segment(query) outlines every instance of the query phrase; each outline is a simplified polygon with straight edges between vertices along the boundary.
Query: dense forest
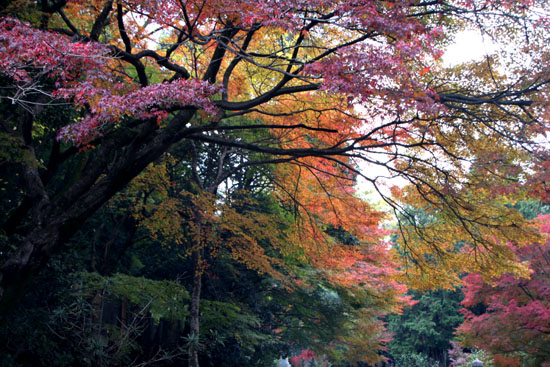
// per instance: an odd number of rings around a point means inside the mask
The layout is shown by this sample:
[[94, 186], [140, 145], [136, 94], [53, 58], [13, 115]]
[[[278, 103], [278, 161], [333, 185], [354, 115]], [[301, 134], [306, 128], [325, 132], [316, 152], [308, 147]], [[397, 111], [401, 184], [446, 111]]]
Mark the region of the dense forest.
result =
[[[0, 0], [0, 366], [152, 366], [433, 367], [469, 367], [476, 358], [486, 367], [550, 367], [550, 152], [548, 143], [550, 82], [550, 4], [545, 0], [164, 0]], [[450, 63], [442, 56], [465, 31], [474, 30], [495, 47], [481, 59]]]

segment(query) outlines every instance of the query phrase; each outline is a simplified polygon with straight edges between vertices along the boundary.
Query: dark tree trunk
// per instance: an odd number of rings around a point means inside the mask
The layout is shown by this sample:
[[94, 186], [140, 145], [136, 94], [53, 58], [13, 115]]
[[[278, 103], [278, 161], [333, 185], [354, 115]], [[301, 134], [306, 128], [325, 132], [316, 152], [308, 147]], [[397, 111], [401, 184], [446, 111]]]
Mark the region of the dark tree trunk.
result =
[[[176, 115], [165, 128], [159, 129], [156, 122], [149, 123], [145, 122], [140, 130], [132, 131], [123, 128], [102, 140], [93, 157], [86, 165], [82, 175], [54, 198], [50, 198], [44, 177], [56, 174], [48, 171], [41, 177], [37, 168], [30, 165], [22, 169], [26, 197], [21, 204], [3, 224], [2, 229], [5, 231], [8, 223], [15, 234], [11, 236], [16, 248], [0, 266], [0, 319], [6, 317], [26, 292], [33, 278], [47, 263], [51, 257], [84, 223], [91, 215], [135, 177], [150, 163], [156, 160], [174, 144], [186, 137], [185, 125], [194, 115], [195, 110], [185, 110]], [[24, 223], [23, 229], [13, 230]], [[30, 147], [29, 151], [34, 158], [34, 153]], [[27, 215], [22, 214], [24, 208]], [[14, 215], [17, 220], [15, 224]]]
[[[193, 286], [191, 298], [190, 323], [190, 335], [193, 339], [189, 347], [189, 367], [199, 367], [198, 356], [198, 342], [200, 334], [200, 299], [202, 284], [202, 275], [203, 267], [202, 262], [201, 249], [197, 248], [192, 252], [193, 270]], [[200, 234], [200, 227], [199, 229], [199, 236]]]
[[49, 258], [49, 249], [51, 244], [59, 242], [59, 229], [52, 226], [44, 228], [37, 228], [32, 231], [12, 255], [0, 268], [0, 315], [7, 315], [17, 304], [20, 299], [27, 291], [31, 283], [33, 277], [45, 264]]

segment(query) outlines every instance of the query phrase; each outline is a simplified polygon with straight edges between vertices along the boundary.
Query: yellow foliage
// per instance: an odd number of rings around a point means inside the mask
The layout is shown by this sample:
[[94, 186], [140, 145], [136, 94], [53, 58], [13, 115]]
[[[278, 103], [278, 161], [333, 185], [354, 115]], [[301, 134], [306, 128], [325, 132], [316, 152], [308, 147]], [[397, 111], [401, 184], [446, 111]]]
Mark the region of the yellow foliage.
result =
[[[509, 206], [509, 195], [492, 195], [481, 188], [473, 190], [466, 185], [464, 191], [453, 196], [441, 197], [422, 187], [408, 187], [400, 198], [401, 203], [409, 206], [409, 214], [403, 217], [399, 226], [401, 237], [397, 247], [393, 250], [404, 271], [400, 279], [415, 288], [432, 289], [437, 287], [450, 288], [461, 284], [460, 275], [471, 272], [478, 272], [488, 279], [509, 273], [522, 277], [529, 276], [527, 267], [518, 260], [508, 245], [510, 243], [520, 246], [540, 240], [540, 235], [535, 224], [524, 219], [520, 213]], [[518, 198], [520, 193], [515, 193], [513, 197]]]

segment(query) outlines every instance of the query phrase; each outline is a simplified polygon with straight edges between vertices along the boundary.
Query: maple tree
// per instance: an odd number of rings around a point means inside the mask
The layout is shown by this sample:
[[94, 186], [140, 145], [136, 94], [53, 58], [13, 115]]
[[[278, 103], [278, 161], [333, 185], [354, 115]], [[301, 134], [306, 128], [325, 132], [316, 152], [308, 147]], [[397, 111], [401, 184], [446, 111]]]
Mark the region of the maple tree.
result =
[[[531, 273], [529, 279], [516, 277], [512, 274], [506, 274], [488, 283], [477, 273], [469, 274], [464, 280], [464, 289], [465, 298], [462, 304], [466, 307], [462, 311], [466, 320], [457, 330], [463, 344], [487, 350], [496, 355], [496, 359], [510, 363], [515, 360], [515, 365], [547, 365], [550, 361], [549, 349], [550, 337], [550, 306], [549, 302], [550, 282], [549, 275], [550, 257], [550, 248], [547, 240], [543, 243], [536, 243], [519, 248], [509, 243], [509, 245], [522, 261], [528, 262]], [[547, 235], [549, 228], [548, 215], [539, 217], [541, 231]], [[523, 362], [519, 357], [523, 352]]]
[[[132, 181], [123, 195], [118, 195], [108, 206], [128, 207], [136, 224], [149, 232], [151, 238], [172, 247], [182, 247], [181, 253], [192, 258], [190, 291], [189, 338], [199, 341], [202, 337], [201, 296], [206, 271], [217, 262], [220, 253], [256, 271], [267, 274], [283, 287], [305, 287], [299, 294], [284, 302], [285, 312], [295, 315], [285, 320], [286, 325], [278, 336], [298, 345], [307, 345], [325, 353], [337, 344], [341, 351], [331, 359], [378, 360], [376, 352], [384, 339], [381, 317], [399, 308], [406, 301], [400, 297], [405, 289], [392, 279], [394, 267], [388, 259], [385, 243], [381, 239], [385, 232], [378, 227], [383, 215], [355, 196], [351, 178], [338, 181], [334, 173], [321, 177], [310, 170], [298, 174], [301, 179], [288, 181], [301, 167], [289, 167], [270, 178], [268, 167], [252, 167], [236, 170], [234, 164], [244, 157], [242, 152], [203, 143], [194, 143], [192, 153], [175, 149]], [[327, 297], [326, 293], [334, 295], [336, 304], [321, 300], [314, 302], [307, 308], [293, 303], [301, 297]], [[260, 206], [251, 198], [262, 194], [274, 193], [270, 207]], [[199, 344], [189, 343], [190, 365], [199, 365]], [[329, 329], [324, 331], [296, 332], [297, 324], [312, 324], [312, 330]], [[326, 309], [336, 310], [346, 316], [328, 317]], [[295, 219], [285, 218], [284, 212], [290, 212]], [[292, 186], [294, 192], [290, 195], [287, 189]], [[355, 306], [348, 305], [350, 296]]]
[[[133, 216], [139, 225], [147, 228], [153, 238], [158, 239], [170, 246], [185, 246], [184, 253], [192, 258], [192, 282], [190, 292], [189, 337], [196, 341], [189, 344], [189, 366], [199, 366], [199, 346], [197, 342], [202, 336], [200, 331], [201, 317], [201, 297], [204, 272], [210, 265], [207, 257], [215, 258], [218, 252], [223, 251], [232, 258], [244, 264], [249, 268], [269, 275], [279, 280], [283, 277], [276, 266], [280, 267], [282, 262], [276, 255], [267, 255], [265, 247], [269, 247], [271, 252], [276, 254], [288, 248], [285, 231], [280, 230], [282, 223], [272, 213], [254, 210], [254, 201], [245, 199], [243, 190], [252, 190], [254, 186], [254, 173], [250, 174], [252, 180], [247, 185], [235, 175], [243, 172], [231, 166], [236, 157], [235, 152], [225, 148], [221, 149], [198, 142], [192, 146], [191, 158], [185, 156], [188, 152], [175, 152], [145, 170], [144, 174], [139, 176], [130, 183], [130, 190], [137, 198], [137, 202], [132, 205]], [[226, 183], [230, 177], [236, 182], [230, 186]], [[189, 176], [188, 180], [182, 180], [181, 176]], [[224, 191], [219, 188], [224, 184]]]
[[[335, 307], [346, 316], [330, 318], [312, 306], [306, 308], [287, 301], [285, 312], [298, 315], [291, 319], [279, 336], [327, 354], [336, 346], [340, 349], [331, 360], [363, 360], [378, 361], [381, 357], [376, 353], [388, 336], [383, 331], [382, 317], [399, 309], [408, 299], [401, 294], [407, 289], [397, 284], [394, 278], [396, 273], [387, 253], [387, 244], [381, 238], [387, 233], [379, 228], [383, 214], [372, 209], [367, 203], [356, 197], [351, 176], [342, 181], [343, 172], [338, 176], [333, 172], [322, 177], [317, 172], [297, 166], [279, 166], [274, 178], [268, 178], [263, 170], [251, 169], [241, 172], [232, 168], [231, 161], [242, 157], [242, 153], [205, 144], [193, 144], [191, 164], [185, 159], [178, 162], [174, 155], [150, 167], [130, 183], [130, 190], [137, 194], [138, 202], [131, 205], [136, 220], [157, 238], [161, 238], [172, 246], [185, 244], [186, 252], [192, 255], [193, 269], [190, 314], [190, 334], [196, 338], [200, 336], [200, 301], [204, 273], [221, 251], [251, 269], [267, 274], [284, 287], [304, 287], [302, 293], [325, 297], [325, 292], [331, 292], [337, 299]], [[300, 336], [293, 329], [293, 325], [313, 322], [301, 319], [313, 311], [316, 315], [314, 329], [330, 329], [316, 335], [314, 343], [311, 339], [315, 332], [310, 331]], [[253, 201], [244, 199], [245, 194], [253, 196], [268, 189], [272, 191], [276, 205], [270, 209], [260, 207]], [[192, 343], [190, 365], [198, 365], [198, 350]], [[294, 220], [284, 219], [275, 214], [286, 209], [293, 212]], [[189, 181], [178, 179], [183, 172], [192, 177]], [[320, 300], [318, 304], [321, 310], [331, 306]], [[227, 183], [226, 178], [232, 178], [232, 184]], [[143, 192], [148, 193], [144, 201]]]
[[[364, 231], [354, 230], [369, 241], [362, 242], [341, 228], [323, 228], [321, 212], [312, 210], [298, 214], [285, 203], [292, 199], [281, 193], [272, 196], [273, 177], [268, 167], [253, 167], [237, 173], [217, 190], [217, 199], [210, 193], [201, 192], [198, 187], [216, 181], [220, 167], [231, 168], [230, 162], [243, 156], [211, 145], [195, 144], [196, 158], [193, 165], [177, 147], [138, 176], [94, 216], [92, 223], [70, 241], [68, 248], [80, 253], [82, 260], [76, 261], [68, 254], [54, 260], [76, 269], [77, 273], [59, 274], [62, 283], [70, 279], [68, 288], [55, 291], [65, 294], [60, 300], [50, 294], [48, 304], [60, 315], [57, 322], [48, 321], [46, 332], [31, 334], [52, 339], [48, 345], [34, 351], [33, 340], [24, 342], [25, 328], [14, 325], [15, 320], [28, 324], [25, 314], [45, 311], [39, 308], [18, 308], [5, 331], [2, 340], [18, 340], [5, 345], [43, 359], [43, 365], [55, 365], [65, 359], [77, 364], [88, 352], [79, 346], [95, 349], [95, 364], [107, 365], [116, 363], [113, 347], [126, 332], [125, 325], [102, 323], [103, 305], [109, 310], [112, 301], [126, 303], [129, 311], [134, 306], [147, 307], [149, 298], [166, 292], [159, 278], [174, 279], [186, 296], [177, 300], [152, 304], [155, 315], [169, 315], [177, 308], [188, 326], [193, 317], [188, 307], [195, 289], [200, 290], [200, 333], [186, 328], [179, 335], [196, 348], [201, 365], [228, 358], [240, 359], [253, 356], [250, 365], [279, 355], [288, 347], [308, 346], [323, 354], [328, 354], [331, 361], [380, 359], [376, 352], [385, 335], [380, 317], [400, 306], [399, 294], [404, 288], [391, 281], [392, 265], [386, 260], [384, 243], [376, 243], [385, 232], [376, 229], [381, 213], [345, 220], [347, 205], [340, 204], [340, 211], [333, 212], [332, 223], [337, 218], [352, 231], [354, 223], [366, 222]], [[350, 205], [367, 209], [368, 205], [352, 195], [351, 185], [344, 192], [331, 188], [335, 202], [348, 201]], [[94, 305], [89, 314], [85, 303], [77, 313], [72, 305], [74, 290], [91, 289], [87, 300]], [[147, 361], [151, 345], [138, 344], [145, 351], [139, 354], [125, 348], [121, 357]], [[321, 189], [314, 175], [304, 175], [304, 180], [296, 181], [304, 191], [306, 187]], [[193, 217], [197, 211], [201, 213], [203, 236], [197, 237], [197, 224]], [[301, 205], [313, 207], [315, 195], [303, 198]], [[43, 350], [66, 350], [55, 359]], [[133, 276], [121, 277], [114, 271], [134, 275], [137, 269], [146, 279]], [[200, 251], [201, 264], [190, 258], [191, 253]], [[320, 243], [307, 239], [310, 232], [315, 230]], [[160, 346], [166, 353], [174, 347], [169, 344]], [[102, 273], [82, 273], [82, 268]], [[107, 321], [114, 317], [107, 312], [103, 315]], [[293, 274], [283, 281], [282, 272]], [[331, 254], [341, 254], [342, 258], [331, 259]], [[124, 319], [133, 320], [128, 310]], [[14, 353], [13, 358], [19, 362], [23, 359]], [[197, 289], [193, 278], [201, 279]], [[89, 316], [94, 320], [91, 324], [84, 322]], [[241, 189], [249, 190], [244, 199]], [[252, 275], [250, 269], [264, 273]], [[295, 222], [296, 216], [307, 223]], [[110, 330], [111, 334], [103, 335], [101, 331]], [[221, 337], [225, 347], [216, 342]], [[349, 215], [356, 216], [357, 212], [349, 210]], [[355, 279], [362, 280], [362, 284], [354, 284]], [[233, 350], [229, 358], [226, 348]], [[139, 297], [131, 296], [138, 289]], [[277, 264], [277, 272], [270, 267]]]
[[[396, 288], [379, 279], [394, 276], [384, 271], [383, 246], [370, 238], [380, 218], [364, 204], [331, 196], [349, 194], [354, 175], [361, 174], [378, 189], [380, 175], [360, 173], [357, 167], [359, 160], [386, 168], [389, 175], [405, 177], [416, 189], [415, 198], [437, 209], [466, 239], [470, 235], [474, 253], [484, 250], [481, 265], [492, 264], [491, 258], [500, 261], [489, 269], [494, 275], [514, 266], [512, 253], [492, 236], [502, 237], [496, 228], [505, 228], [504, 235], [518, 239], [527, 230], [513, 211], [500, 216], [478, 188], [488, 190], [489, 182], [480, 178], [489, 176], [504, 189], [521, 173], [503, 175], [500, 162], [504, 160], [518, 168], [536, 148], [535, 139], [546, 132], [548, 61], [543, 42], [546, 19], [538, 14], [536, 1], [324, 1], [115, 1], [44, 1], [2, 1], [0, 28], [1, 79], [6, 86], [0, 94], [3, 145], [13, 145], [15, 153], [8, 157], [9, 187], [20, 181], [22, 191], [5, 206], [9, 214], [2, 223], [3, 243], [13, 245], [2, 252], [0, 305], [4, 314], [14, 307], [32, 278], [93, 213], [177, 142], [189, 153], [197, 142], [258, 153], [235, 164], [234, 169], [260, 164], [289, 163], [279, 172], [284, 190], [304, 190], [301, 182], [320, 183], [300, 210], [311, 223], [301, 226], [304, 254], [334, 282], [353, 291], [355, 282], [392, 297]], [[488, 33], [498, 33], [511, 40], [530, 39], [515, 52], [532, 60], [532, 64], [508, 62], [504, 55], [502, 65], [508, 72], [496, 73], [497, 59], [465, 81], [464, 70], [448, 74], [438, 64], [442, 47], [459, 23], [478, 22]], [[369, 244], [364, 251], [344, 246], [331, 248], [340, 256], [313, 257], [317, 245], [327, 241], [321, 223], [343, 228]], [[447, 237], [430, 243], [428, 250], [446, 252], [449, 241]], [[63, 112], [63, 121], [44, 118], [53, 111]], [[384, 197], [397, 211], [407, 211], [395, 199]], [[310, 176], [294, 185], [297, 169]], [[465, 264], [464, 255], [449, 263], [459, 268]], [[468, 163], [474, 161], [480, 169], [473, 177]], [[259, 138], [255, 131], [270, 131], [269, 138]], [[336, 272], [349, 261], [350, 271]], [[428, 227], [421, 230], [424, 239], [431, 235]], [[544, 151], [535, 151], [542, 162]], [[371, 268], [377, 276], [367, 275]]]

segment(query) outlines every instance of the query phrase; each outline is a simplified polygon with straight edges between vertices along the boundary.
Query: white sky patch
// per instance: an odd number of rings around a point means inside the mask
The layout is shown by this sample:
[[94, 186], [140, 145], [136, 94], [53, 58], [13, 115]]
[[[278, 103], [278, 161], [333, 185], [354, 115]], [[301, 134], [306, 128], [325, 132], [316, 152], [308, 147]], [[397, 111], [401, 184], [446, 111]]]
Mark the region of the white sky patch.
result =
[[448, 67], [471, 61], [478, 60], [497, 51], [498, 46], [491, 41], [489, 37], [483, 36], [479, 30], [466, 30], [457, 34], [454, 43], [449, 46], [442, 57], [444, 65]]

